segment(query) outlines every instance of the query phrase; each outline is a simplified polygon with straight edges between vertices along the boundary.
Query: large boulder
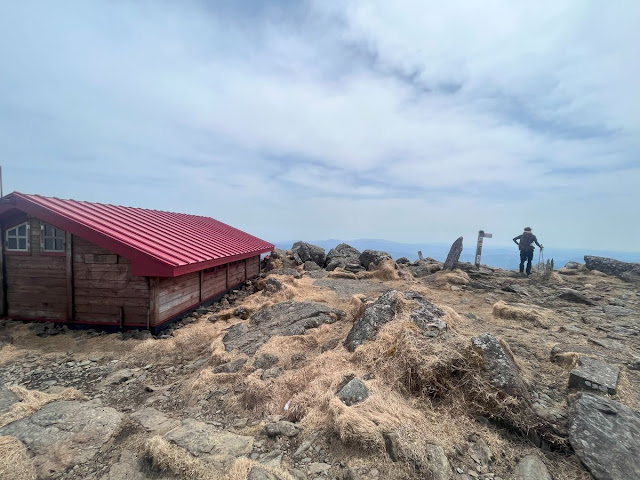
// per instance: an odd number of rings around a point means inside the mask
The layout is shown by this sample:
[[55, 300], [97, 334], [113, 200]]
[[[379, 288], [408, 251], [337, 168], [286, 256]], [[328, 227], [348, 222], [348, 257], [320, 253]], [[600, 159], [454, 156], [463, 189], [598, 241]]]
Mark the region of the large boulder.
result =
[[323, 324], [332, 323], [347, 315], [344, 311], [332, 308], [323, 303], [287, 301], [265, 308], [252, 316], [248, 325], [244, 323], [238, 323], [229, 329], [223, 340], [226, 350], [230, 351], [235, 349], [252, 356], [257, 350], [273, 336], [282, 336], [303, 335], [308, 329], [315, 328]]
[[463, 250], [463, 237], [459, 237], [452, 245], [449, 252], [444, 265], [444, 270], [454, 270], [458, 265], [459, 259], [461, 254]]
[[56, 401], [46, 405], [31, 415], [11, 423], [0, 429], [0, 436], [13, 436], [25, 444], [33, 456], [32, 460], [40, 478], [50, 478], [65, 471], [72, 466], [86, 462], [95, 456], [103, 445], [113, 438], [122, 425], [124, 415], [112, 408], [89, 402], [69, 401]]
[[339, 267], [347, 269], [347, 265], [351, 267], [349, 270], [360, 267], [362, 269], [360, 262], [360, 251], [349, 245], [344, 243], [341, 243], [329, 251], [326, 258], [326, 269], [332, 271]]
[[511, 353], [498, 338], [488, 333], [485, 333], [472, 338], [472, 345], [474, 350], [481, 356], [483, 364], [484, 372], [490, 384], [498, 390], [507, 395], [523, 399], [528, 401], [529, 397], [528, 390], [521, 376], [520, 371]]
[[606, 274], [616, 276], [628, 280], [632, 277], [636, 277], [640, 278], [640, 263], [635, 263], [625, 262], [605, 257], [591, 256], [585, 256], [584, 258], [586, 266], [589, 270], [596, 270]]
[[359, 255], [359, 259], [361, 264], [364, 268], [368, 269], [371, 263], [378, 265], [384, 259], [392, 259], [391, 255], [385, 252], [367, 249]]
[[305, 242], [300, 241], [293, 244], [292, 248], [293, 256], [298, 264], [303, 264], [308, 261], [314, 261], [319, 267], [324, 267], [326, 261], [326, 257], [324, 248]]
[[588, 469], [596, 480], [627, 480], [640, 478], [640, 413], [614, 400], [588, 393], [583, 393], [573, 405], [572, 414], [572, 421], [569, 433], [569, 440], [577, 456]]
[[418, 308], [412, 312], [410, 318], [422, 331], [426, 336], [436, 336], [447, 329], [447, 325], [442, 319], [444, 312], [419, 294], [415, 292], [402, 293], [394, 290], [389, 290], [381, 295], [373, 304], [367, 307], [362, 317], [356, 320], [344, 343], [345, 347], [350, 351], [354, 351], [356, 347], [375, 337], [383, 326], [394, 319], [399, 312], [403, 301], [409, 300], [418, 303]]

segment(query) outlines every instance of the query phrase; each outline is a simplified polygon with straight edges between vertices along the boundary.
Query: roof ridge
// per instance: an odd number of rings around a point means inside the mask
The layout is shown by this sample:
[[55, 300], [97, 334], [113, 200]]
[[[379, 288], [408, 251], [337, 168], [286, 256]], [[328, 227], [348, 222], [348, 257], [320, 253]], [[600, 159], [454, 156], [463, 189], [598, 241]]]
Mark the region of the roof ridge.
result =
[[183, 215], [191, 217], [208, 219], [212, 219], [224, 224], [229, 225], [212, 217], [201, 215], [197, 215], [180, 212], [141, 207], [114, 204], [110, 203], [96, 202], [56, 197], [57, 196], [48, 196], [37, 194], [31, 194], [15, 191], [8, 194], [4, 197], [15, 194], [24, 197], [36, 197], [46, 199], [51, 199], [66, 202], [73, 202], [94, 205], [108, 206], [113, 207], [147, 211], [152, 212], [167, 213], [177, 215]]

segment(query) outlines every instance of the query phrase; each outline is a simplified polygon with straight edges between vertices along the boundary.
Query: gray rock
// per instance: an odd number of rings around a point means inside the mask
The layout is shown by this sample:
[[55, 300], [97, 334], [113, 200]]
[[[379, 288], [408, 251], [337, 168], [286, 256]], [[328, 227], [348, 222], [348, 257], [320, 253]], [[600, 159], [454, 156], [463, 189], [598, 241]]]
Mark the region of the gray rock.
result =
[[126, 368], [122, 369], [116, 371], [109, 375], [103, 380], [102, 385], [111, 385], [120, 384], [125, 382], [135, 377], [137, 373], [131, 369]]
[[256, 357], [253, 363], [254, 368], [259, 369], [267, 369], [272, 367], [277, 364], [279, 360], [277, 356], [270, 354], [266, 353], [260, 355]]
[[323, 268], [316, 263], [313, 261], [309, 260], [305, 262], [304, 263], [304, 267], [305, 271], [313, 271], [320, 270]]
[[180, 425], [180, 420], [174, 419], [167, 416], [154, 408], [146, 407], [131, 414], [131, 417], [139, 423], [143, 428], [149, 432], [160, 433], [164, 433]]
[[326, 270], [332, 271], [339, 267], [344, 268], [348, 265], [362, 268], [360, 264], [360, 251], [347, 244], [342, 243], [329, 251], [326, 260]]
[[282, 290], [283, 286], [280, 281], [273, 277], [268, 277], [261, 295], [265, 296], [269, 296], [274, 294]]
[[584, 256], [586, 267], [590, 270], [597, 270], [603, 273], [623, 278], [626, 280], [630, 278], [629, 275], [623, 277], [623, 274], [631, 274], [631, 277], [640, 277], [640, 263], [636, 263], [624, 262], [610, 258], [594, 256]]
[[360, 263], [364, 268], [368, 269], [371, 263], [377, 265], [384, 259], [393, 259], [388, 253], [380, 251], [366, 249], [359, 257]]
[[246, 480], [278, 480], [278, 477], [277, 477], [268, 471], [263, 468], [256, 466], [251, 468]]
[[[11, 423], [0, 429], [0, 435], [9, 435], [17, 438], [26, 445], [33, 456], [32, 461], [40, 477], [49, 478], [54, 474], [63, 472], [72, 466], [86, 462], [93, 458], [103, 445], [113, 438], [122, 425], [124, 415], [109, 407], [103, 407], [89, 402], [67, 401], [57, 401], [45, 405], [38, 411], [29, 416]], [[52, 452], [64, 452], [64, 455], [56, 455]]]
[[577, 262], [573, 261], [570, 261], [565, 264], [564, 268], [571, 270], [575, 270], [579, 269], [581, 264]]
[[401, 257], [395, 261], [397, 262], [395, 263], [400, 264], [407, 265], [413, 263], [406, 257]]
[[452, 270], [456, 268], [458, 264], [460, 256], [463, 250], [463, 237], [459, 237], [452, 245], [449, 252], [444, 264], [444, 270]]
[[592, 306], [597, 304], [582, 294], [572, 289], [565, 289], [558, 297], [558, 298], [575, 303], [578, 303]]
[[313, 475], [317, 475], [322, 474], [328, 471], [331, 467], [331, 465], [326, 463], [318, 462], [313, 462], [315, 463], [310, 463], [308, 467], [309, 472]]
[[530, 454], [521, 458], [513, 472], [513, 480], [553, 480], [547, 468], [538, 455]]
[[524, 399], [528, 401], [529, 397], [527, 388], [521, 376], [520, 371], [512, 355], [503, 345], [499, 339], [488, 333], [483, 334], [472, 338], [472, 344], [474, 349], [482, 358], [484, 366], [484, 370], [490, 383], [500, 391], [512, 396]]
[[299, 241], [293, 244], [292, 248], [293, 256], [298, 264], [303, 264], [308, 261], [315, 262], [319, 267], [324, 267], [326, 261], [326, 257], [324, 248], [304, 242]]
[[347, 467], [344, 472], [343, 476], [343, 480], [361, 480], [361, 476], [354, 469], [350, 467]]
[[239, 358], [227, 363], [216, 366], [213, 370], [213, 373], [235, 373], [239, 371], [245, 364], [248, 360], [245, 358]]
[[385, 448], [389, 457], [393, 462], [397, 462], [400, 460], [401, 456], [400, 440], [399, 433], [394, 432], [382, 434], [384, 438], [385, 444]]
[[361, 380], [356, 377], [354, 377], [344, 385], [336, 394], [339, 399], [348, 406], [360, 403], [369, 397], [369, 391], [365, 384]]
[[212, 464], [218, 468], [228, 468], [236, 458], [248, 455], [253, 449], [254, 437], [239, 435], [224, 431], [220, 431], [212, 425], [191, 419], [184, 419], [180, 426], [175, 428], [164, 435], [165, 439], [188, 451], [193, 455], [208, 463]]
[[322, 303], [287, 301], [266, 308], [256, 313], [252, 316], [248, 325], [242, 323], [231, 326], [223, 340], [227, 352], [236, 349], [251, 356], [274, 335], [282, 336], [303, 335], [308, 329], [315, 328], [323, 324], [333, 323], [347, 315], [344, 311], [332, 308]]
[[356, 347], [375, 337], [380, 329], [387, 323], [394, 319], [400, 306], [399, 300], [403, 297], [418, 303], [418, 309], [412, 312], [410, 318], [423, 332], [427, 336], [436, 336], [447, 329], [446, 323], [439, 318], [445, 315], [443, 311], [416, 292], [407, 292], [403, 294], [394, 290], [389, 290], [384, 293], [371, 305], [367, 307], [363, 316], [356, 320], [344, 343], [345, 347], [350, 351], [354, 351]]
[[609, 399], [588, 393], [583, 393], [574, 404], [572, 410], [572, 421], [569, 433], [569, 440], [577, 456], [597, 480], [627, 480], [640, 478], [640, 413], [631, 409], [620, 403]]
[[606, 314], [612, 316], [626, 316], [633, 315], [637, 312], [631, 309], [616, 305], [602, 305], [602, 311]]
[[619, 368], [589, 357], [580, 357], [577, 367], [570, 372], [569, 381], [569, 388], [574, 388], [584, 390], [594, 390], [612, 395], [616, 394], [619, 374]]
[[286, 275], [291, 276], [296, 279], [298, 279], [302, 278], [302, 275], [294, 268], [283, 268], [279, 269], [275, 269], [270, 271], [269, 273], [275, 275]]
[[419, 308], [411, 313], [410, 320], [423, 330], [423, 332], [426, 336], [435, 337], [447, 331], [448, 325], [441, 319], [445, 314], [441, 309], [431, 302], [427, 300], [417, 292], [409, 291], [404, 294], [407, 299], [417, 302], [419, 304]]
[[284, 452], [280, 450], [273, 450], [262, 455], [257, 459], [261, 464], [272, 467], [280, 467], [284, 454]]
[[302, 431], [302, 427], [294, 423], [287, 421], [280, 421], [271, 423], [265, 425], [264, 430], [266, 434], [270, 437], [284, 436], [289, 437], [295, 437]]
[[21, 400], [15, 393], [10, 390], [4, 385], [0, 385], [0, 414], [1, 414], [9, 410], [9, 408], [14, 404]]
[[426, 447], [426, 465], [421, 465], [419, 470], [425, 470], [429, 476], [427, 478], [434, 480], [453, 480], [454, 474], [444, 450], [441, 446], [429, 444]]

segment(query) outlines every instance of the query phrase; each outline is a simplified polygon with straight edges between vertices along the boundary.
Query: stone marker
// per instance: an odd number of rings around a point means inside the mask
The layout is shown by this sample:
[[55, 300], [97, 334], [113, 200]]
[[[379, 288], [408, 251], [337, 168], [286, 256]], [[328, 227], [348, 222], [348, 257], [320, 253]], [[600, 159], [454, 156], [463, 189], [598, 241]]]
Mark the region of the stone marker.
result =
[[614, 395], [617, 390], [617, 385], [619, 373], [619, 368], [589, 357], [581, 357], [578, 362], [578, 366], [571, 371], [569, 379], [569, 388], [575, 388], [585, 390], [594, 390]]
[[458, 264], [459, 259], [463, 249], [463, 237], [459, 237], [452, 245], [449, 252], [446, 260], [444, 264], [444, 270], [452, 270], [456, 268]]
[[573, 406], [571, 415], [572, 421], [569, 432], [569, 440], [577, 456], [588, 469], [596, 480], [623, 480], [640, 479], [640, 413], [620, 403], [607, 398], [583, 392]]

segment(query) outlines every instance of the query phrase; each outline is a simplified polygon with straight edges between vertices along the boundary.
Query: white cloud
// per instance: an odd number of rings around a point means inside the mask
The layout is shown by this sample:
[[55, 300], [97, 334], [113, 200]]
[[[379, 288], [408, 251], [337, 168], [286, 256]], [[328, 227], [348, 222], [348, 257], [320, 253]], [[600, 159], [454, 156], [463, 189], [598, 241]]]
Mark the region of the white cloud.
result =
[[5, 182], [9, 189], [207, 214], [270, 238], [382, 237], [404, 241], [447, 241], [464, 231], [493, 230], [507, 242], [526, 223], [537, 224], [537, 231], [559, 246], [628, 249], [640, 231], [629, 219], [640, 215], [639, 171], [640, 101], [638, 52], [639, 36], [633, 22], [640, 12], [637, 3], [536, 2], [528, 6], [505, 1], [451, 3], [374, 0], [348, 3], [313, 2], [279, 9], [259, 3], [236, 2], [214, 9], [196, 1], [175, 6], [165, 2], [36, 3], [8, 5], [0, 21], [0, 61], [8, 68], [0, 80], [0, 154], [5, 160]]

